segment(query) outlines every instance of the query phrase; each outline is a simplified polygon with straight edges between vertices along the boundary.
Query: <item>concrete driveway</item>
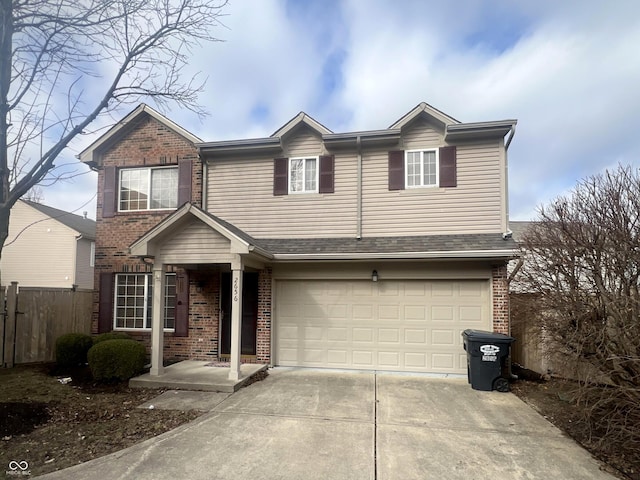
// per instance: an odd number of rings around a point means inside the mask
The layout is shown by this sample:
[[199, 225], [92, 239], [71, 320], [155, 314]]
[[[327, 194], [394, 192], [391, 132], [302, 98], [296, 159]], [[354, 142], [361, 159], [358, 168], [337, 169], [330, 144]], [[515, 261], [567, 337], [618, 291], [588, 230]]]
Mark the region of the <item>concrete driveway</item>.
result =
[[385, 374], [328, 372], [304, 370], [274, 369], [265, 380], [232, 394], [212, 394], [212, 411], [189, 424], [120, 452], [68, 469], [41, 477], [51, 479], [85, 478], [186, 479], [462, 479], [612, 479], [589, 454], [512, 394], [473, 391], [464, 380]]

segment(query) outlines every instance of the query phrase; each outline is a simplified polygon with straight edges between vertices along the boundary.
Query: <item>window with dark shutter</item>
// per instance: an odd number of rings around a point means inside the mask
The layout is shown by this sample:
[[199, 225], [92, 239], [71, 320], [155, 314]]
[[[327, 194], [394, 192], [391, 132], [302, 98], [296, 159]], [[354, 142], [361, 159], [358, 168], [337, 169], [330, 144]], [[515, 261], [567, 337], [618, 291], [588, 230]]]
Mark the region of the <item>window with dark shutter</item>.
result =
[[328, 156], [320, 156], [319, 159], [320, 166], [319, 175], [319, 193], [334, 193], [334, 173], [335, 157], [332, 155]]
[[457, 185], [456, 146], [448, 146], [439, 148], [439, 187], [456, 187]]
[[103, 202], [102, 207], [102, 218], [109, 218], [115, 216], [116, 204], [116, 190], [117, 186], [116, 175], [116, 166], [105, 166], [104, 169]]
[[98, 333], [103, 333], [111, 331], [113, 328], [113, 293], [114, 275], [109, 272], [101, 272], [99, 278], [99, 305], [98, 328]]
[[274, 183], [273, 192], [274, 196], [283, 195], [287, 195], [288, 191], [288, 158], [275, 158], [274, 161]]
[[390, 151], [388, 155], [388, 190], [401, 190], [405, 189], [404, 151]]
[[191, 202], [192, 190], [192, 160], [182, 160], [179, 162], [178, 183], [178, 207], [183, 205], [186, 203]]
[[184, 337], [188, 336], [189, 322], [189, 277], [188, 272], [176, 273], [176, 300], [174, 336], [180, 337]]

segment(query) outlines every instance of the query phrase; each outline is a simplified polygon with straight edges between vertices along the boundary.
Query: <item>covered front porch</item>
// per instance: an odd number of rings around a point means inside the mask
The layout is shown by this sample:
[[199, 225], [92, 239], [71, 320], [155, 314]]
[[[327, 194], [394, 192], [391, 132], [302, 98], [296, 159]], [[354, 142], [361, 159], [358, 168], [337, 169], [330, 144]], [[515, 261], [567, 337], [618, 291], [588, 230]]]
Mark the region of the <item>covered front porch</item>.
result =
[[186, 360], [164, 367], [163, 373], [154, 375], [148, 373], [132, 378], [128, 384], [132, 387], [155, 388], [166, 388], [188, 390], [233, 393], [240, 388], [254, 376], [267, 369], [267, 365], [255, 364], [241, 364], [239, 379], [229, 379], [229, 367], [219, 366], [212, 362], [191, 360]]
[[[224, 355], [229, 361], [229, 367], [202, 367], [208, 369], [226, 373], [229, 384], [240, 381], [253, 371], [253, 367], [241, 364], [243, 316], [245, 292], [245, 273], [264, 270], [272, 258], [268, 253], [255, 245], [253, 239], [240, 230], [191, 204], [185, 204], [149, 231], [130, 246], [130, 253], [152, 263], [153, 275], [151, 342], [151, 370], [141, 381], [151, 385], [153, 379], [164, 379], [163, 387], [184, 373], [194, 373], [193, 369], [185, 367], [164, 366], [165, 318], [165, 287], [167, 266], [179, 267], [188, 271], [199, 272], [205, 270], [226, 271], [229, 282], [228, 301], [225, 307], [229, 329]], [[208, 335], [199, 328], [189, 328], [187, 334], [190, 342], [203, 342], [196, 345], [205, 345]], [[192, 302], [188, 299], [182, 301], [178, 298], [175, 309], [187, 309], [191, 318]], [[216, 315], [223, 310], [223, 304], [209, 307], [217, 310]], [[222, 293], [218, 292], [217, 302], [222, 302]], [[219, 345], [217, 351], [218, 361], [222, 352]], [[252, 285], [249, 291], [253, 291], [256, 287]], [[198, 364], [187, 364], [195, 368]], [[203, 371], [201, 375], [212, 375]], [[195, 286], [191, 283], [192, 293]], [[200, 351], [198, 346], [195, 351]]]

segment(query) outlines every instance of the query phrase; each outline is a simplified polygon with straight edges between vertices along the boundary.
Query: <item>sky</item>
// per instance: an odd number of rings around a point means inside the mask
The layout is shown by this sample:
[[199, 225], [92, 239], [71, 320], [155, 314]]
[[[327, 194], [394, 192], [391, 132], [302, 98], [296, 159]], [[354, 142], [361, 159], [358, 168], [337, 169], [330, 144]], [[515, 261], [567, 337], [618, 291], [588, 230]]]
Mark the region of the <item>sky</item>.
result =
[[[509, 207], [511, 220], [534, 220], [537, 208], [570, 191], [580, 179], [623, 165], [640, 166], [640, 3], [636, 0], [537, 0], [533, 1], [461, 0], [450, 2], [426, 0], [232, 0], [214, 34], [223, 41], [206, 45], [192, 53], [191, 69], [209, 78], [199, 101], [210, 114], [202, 121], [191, 111], [174, 108], [162, 113], [205, 141], [226, 140], [269, 136], [302, 110], [336, 133], [386, 128], [422, 101], [463, 122], [517, 119], [518, 125], [509, 152]], [[96, 174], [92, 172], [42, 189], [43, 204], [95, 217]], [[63, 153], [64, 161], [70, 162], [96, 138], [85, 134]]]

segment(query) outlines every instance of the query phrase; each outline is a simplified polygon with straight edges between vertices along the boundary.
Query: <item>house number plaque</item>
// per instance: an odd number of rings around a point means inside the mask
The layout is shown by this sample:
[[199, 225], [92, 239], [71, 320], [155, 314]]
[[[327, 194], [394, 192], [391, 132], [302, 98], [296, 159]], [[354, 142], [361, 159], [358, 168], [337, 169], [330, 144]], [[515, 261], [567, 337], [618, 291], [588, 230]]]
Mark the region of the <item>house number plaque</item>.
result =
[[234, 294], [233, 298], [234, 302], [238, 302], [239, 294], [239, 283], [238, 278], [235, 278], [234, 281], [233, 290]]

